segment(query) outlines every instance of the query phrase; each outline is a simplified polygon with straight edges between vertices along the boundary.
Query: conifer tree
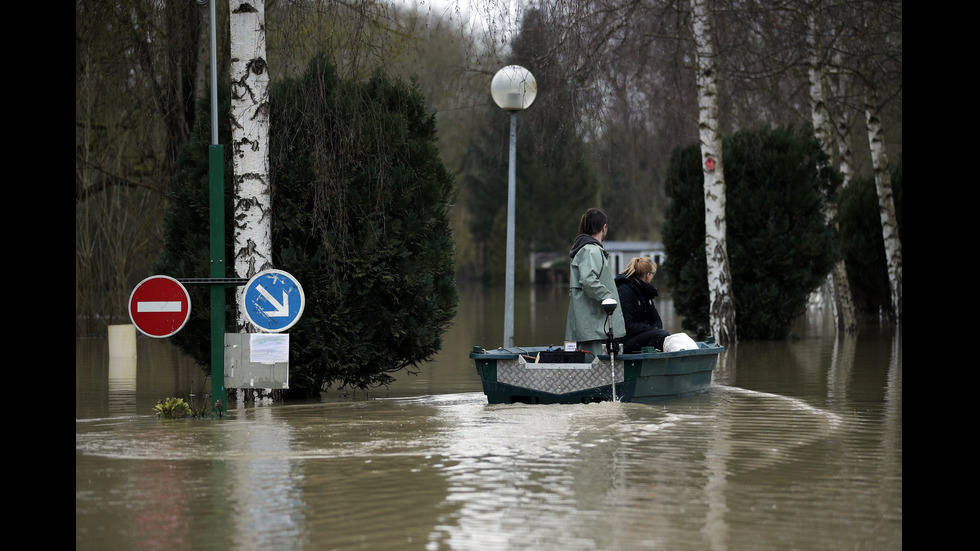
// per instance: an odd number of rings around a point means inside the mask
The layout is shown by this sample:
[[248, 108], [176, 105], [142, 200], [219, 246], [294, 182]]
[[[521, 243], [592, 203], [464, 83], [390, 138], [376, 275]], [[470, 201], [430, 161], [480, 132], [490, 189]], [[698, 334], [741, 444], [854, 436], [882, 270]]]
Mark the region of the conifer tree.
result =
[[[825, 154], [811, 132], [788, 128], [741, 131], [724, 140], [728, 204], [728, 244], [740, 339], [770, 339], [787, 337], [792, 321], [804, 312], [809, 294], [821, 285], [829, 272], [837, 254], [835, 233], [825, 217], [826, 191], [839, 175], [825, 164]], [[668, 192], [671, 198], [664, 230], [666, 258], [663, 269], [670, 279], [676, 309], [684, 318], [684, 327], [702, 337], [709, 334], [709, 301], [704, 254], [703, 206], [699, 146], [691, 146], [674, 152], [668, 177]]]
[[[577, 109], [586, 93], [575, 86], [564, 72], [570, 64], [566, 52], [548, 47], [557, 40], [540, 10], [531, 9], [524, 13], [520, 34], [513, 41], [513, 53], [503, 65], [515, 64], [523, 66], [534, 75], [538, 85], [538, 94], [534, 104], [518, 115], [516, 179], [516, 213], [517, 259], [524, 258], [526, 253], [540, 251], [566, 251], [578, 230], [578, 221], [585, 210], [600, 203], [598, 184], [579, 125]], [[470, 146], [463, 183], [467, 184], [472, 233], [485, 252], [485, 278], [490, 281], [503, 281], [506, 214], [508, 155], [508, 116], [495, 106], [487, 111], [487, 129]]]
[[[290, 273], [302, 284], [307, 303], [300, 321], [290, 329], [290, 394], [314, 396], [330, 386], [367, 389], [392, 382], [394, 372], [413, 370], [440, 350], [444, 332], [455, 316], [458, 296], [454, 280], [453, 243], [448, 216], [454, 181], [438, 156], [434, 116], [427, 112], [418, 88], [377, 73], [367, 81], [342, 80], [324, 56], [315, 58], [302, 76], [282, 79], [271, 91], [270, 176], [272, 183], [272, 238], [274, 266]], [[160, 263], [160, 273], [184, 275], [186, 269], [206, 274], [207, 217], [200, 218], [199, 176], [206, 173], [206, 155], [198, 151], [188, 155], [188, 167], [172, 182], [172, 207], [168, 215], [166, 251]], [[207, 363], [207, 329], [199, 321], [209, 319], [206, 301], [195, 301], [195, 315], [175, 341], [202, 363]]]

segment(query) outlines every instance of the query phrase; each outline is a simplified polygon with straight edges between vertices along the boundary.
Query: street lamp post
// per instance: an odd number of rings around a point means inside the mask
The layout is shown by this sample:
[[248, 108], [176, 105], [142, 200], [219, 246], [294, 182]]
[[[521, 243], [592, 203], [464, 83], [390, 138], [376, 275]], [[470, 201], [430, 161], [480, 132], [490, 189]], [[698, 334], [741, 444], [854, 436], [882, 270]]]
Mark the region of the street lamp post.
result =
[[509, 65], [499, 70], [494, 76], [491, 83], [491, 95], [496, 104], [501, 108], [510, 112], [510, 138], [507, 219], [506, 269], [504, 337], [504, 348], [514, 347], [514, 301], [515, 241], [516, 181], [516, 141], [517, 113], [529, 107], [537, 95], [537, 84], [532, 74], [526, 69], [517, 65]]

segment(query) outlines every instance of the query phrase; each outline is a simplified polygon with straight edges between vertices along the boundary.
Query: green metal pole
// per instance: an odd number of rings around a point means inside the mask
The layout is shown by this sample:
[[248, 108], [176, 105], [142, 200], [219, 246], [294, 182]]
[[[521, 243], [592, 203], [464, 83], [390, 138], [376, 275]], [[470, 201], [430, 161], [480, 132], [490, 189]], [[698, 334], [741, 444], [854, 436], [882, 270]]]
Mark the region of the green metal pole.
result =
[[[226, 272], [225, 262], [224, 199], [224, 169], [223, 146], [219, 144], [218, 131], [216, 21], [215, 0], [211, 0], [209, 4], [210, 20], [210, 54], [212, 143], [209, 149], [209, 177], [210, 277], [224, 279]], [[222, 416], [227, 410], [227, 397], [224, 381], [225, 289], [224, 285], [211, 285], [210, 290], [211, 324], [211, 354], [212, 406], [220, 399]]]
[[[223, 145], [210, 145], [209, 153], [210, 225], [210, 278], [215, 279], [224, 278], [226, 273], [224, 253], [225, 234], [224, 227], [224, 209]], [[211, 327], [211, 356], [212, 406], [216, 400], [221, 400], [221, 414], [227, 411], [227, 397], [224, 382], [224, 349], [226, 289], [225, 285], [210, 285]]]

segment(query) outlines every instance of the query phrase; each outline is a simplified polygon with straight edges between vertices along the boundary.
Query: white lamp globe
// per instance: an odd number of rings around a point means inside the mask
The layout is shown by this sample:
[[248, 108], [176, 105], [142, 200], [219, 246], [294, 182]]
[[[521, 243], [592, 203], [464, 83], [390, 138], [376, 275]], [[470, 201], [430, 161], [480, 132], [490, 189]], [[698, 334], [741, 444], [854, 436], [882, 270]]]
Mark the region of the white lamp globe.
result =
[[533, 102], [537, 93], [537, 85], [534, 76], [526, 69], [517, 65], [510, 65], [499, 70], [494, 76], [491, 83], [491, 94], [494, 101], [500, 108], [510, 111], [518, 111], [528, 108]]

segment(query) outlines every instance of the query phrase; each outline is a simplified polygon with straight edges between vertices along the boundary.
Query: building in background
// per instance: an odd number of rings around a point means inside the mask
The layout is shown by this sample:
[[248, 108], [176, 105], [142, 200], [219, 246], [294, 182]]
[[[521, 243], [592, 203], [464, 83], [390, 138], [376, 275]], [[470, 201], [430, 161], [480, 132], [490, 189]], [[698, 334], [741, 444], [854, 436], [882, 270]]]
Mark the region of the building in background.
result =
[[[659, 242], [641, 241], [604, 241], [603, 246], [610, 256], [610, 263], [616, 274], [621, 273], [628, 263], [634, 257], [648, 256], [659, 266], [665, 259], [665, 250], [663, 244]], [[550, 252], [539, 252], [533, 254], [529, 262], [531, 283], [567, 283], [569, 260], [567, 253]]]

